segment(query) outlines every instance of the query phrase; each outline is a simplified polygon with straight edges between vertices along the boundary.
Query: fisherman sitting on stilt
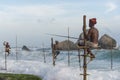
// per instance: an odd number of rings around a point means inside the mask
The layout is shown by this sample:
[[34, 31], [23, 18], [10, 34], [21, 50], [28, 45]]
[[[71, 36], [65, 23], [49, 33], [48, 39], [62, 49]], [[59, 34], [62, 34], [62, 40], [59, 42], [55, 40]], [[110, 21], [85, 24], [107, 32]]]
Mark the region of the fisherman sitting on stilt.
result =
[[[97, 23], [96, 18], [91, 18], [93, 19], [89, 19], [89, 26], [90, 28], [85, 35], [85, 37], [87, 41], [86, 42], [86, 46], [90, 47], [88, 48], [87, 49], [87, 55], [89, 55], [91, 60], [94, 58], [95, 58], [95, 56], [91, 51], [91, 49], [97, 48], [98, 47], [98, 43], [99, 31], [93, 26]], [[84, 46], [84, 39], [83, 41], [84, 37], [83, 39], [83, 34], [81, 34], [78, 41], [78, 46]]]
[[9, 56], [10, 52], [10, 48], [11, 50], [9, 43], [4, 41], [3, 45], [5, 46], [5, 52], [9, 53], [8, 54]]
[[53, 48], [55, 52], [54, 58], [55, 60], [60, 53], [58, 44], [60, 43], [57, 41], [55, 41], [55, 45], [54, 43]]

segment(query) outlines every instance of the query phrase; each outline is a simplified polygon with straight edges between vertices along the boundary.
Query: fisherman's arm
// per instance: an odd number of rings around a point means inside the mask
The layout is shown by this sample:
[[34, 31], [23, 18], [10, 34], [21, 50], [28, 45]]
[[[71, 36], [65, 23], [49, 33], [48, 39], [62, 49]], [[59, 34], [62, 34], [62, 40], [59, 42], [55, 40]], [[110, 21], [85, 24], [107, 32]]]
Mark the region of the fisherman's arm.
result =
[[89, 42], [91, 34], [92, 33], [91, 30], [88, 30], [88, 35], [87, 33], [86, 38]]

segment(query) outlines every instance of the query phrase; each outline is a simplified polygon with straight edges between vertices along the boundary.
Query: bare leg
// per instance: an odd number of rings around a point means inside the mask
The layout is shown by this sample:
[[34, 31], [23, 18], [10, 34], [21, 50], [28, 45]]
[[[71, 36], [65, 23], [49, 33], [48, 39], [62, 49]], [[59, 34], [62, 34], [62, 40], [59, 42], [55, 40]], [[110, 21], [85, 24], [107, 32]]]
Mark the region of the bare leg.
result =
[[95, 56], [91, 51], [92, 50], [88, 49], [87, 50], [88, 53], [86, 54], [90, 55], [91, 60], [96, 57]]
[[58, 52], [57, 50], [54, 58], [56, 59], [57, 57], [60, 53], [59, 50]]

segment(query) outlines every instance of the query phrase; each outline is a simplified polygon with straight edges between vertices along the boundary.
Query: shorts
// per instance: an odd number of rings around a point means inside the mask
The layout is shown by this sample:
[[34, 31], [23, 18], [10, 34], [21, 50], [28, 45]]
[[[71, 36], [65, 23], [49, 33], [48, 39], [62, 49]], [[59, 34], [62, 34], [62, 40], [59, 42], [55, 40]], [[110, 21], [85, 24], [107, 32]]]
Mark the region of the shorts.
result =
[[[86, 41], [86, 46], [89, 46], [91, 48], [97, 48], [98, 46], [99, 45], [89, 41]], [[78, 45], [80, 46], [84, 46], [84, 40], [79, 40]]]
[[92, 42], [88, 41], [87, 40], [86, 45], [92, 48], [97, 48], [98, 46], [99, 45]]
[[6, 47], [5, 52], [9, 52], [9, 48], [7, 48]]

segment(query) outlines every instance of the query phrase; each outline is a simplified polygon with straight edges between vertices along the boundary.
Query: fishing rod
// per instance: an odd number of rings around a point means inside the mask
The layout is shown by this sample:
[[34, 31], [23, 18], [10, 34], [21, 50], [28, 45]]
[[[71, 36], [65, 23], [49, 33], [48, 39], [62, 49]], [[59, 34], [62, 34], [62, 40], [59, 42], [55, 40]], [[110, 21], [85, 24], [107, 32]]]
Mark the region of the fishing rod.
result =
[[79, 39], [79, 38], [68, 36], [61, 35], [53, 34], [45, 33], [48, 35], [50, 35], [55, 36], [68, 38], [68, 37], [72, 39]]

